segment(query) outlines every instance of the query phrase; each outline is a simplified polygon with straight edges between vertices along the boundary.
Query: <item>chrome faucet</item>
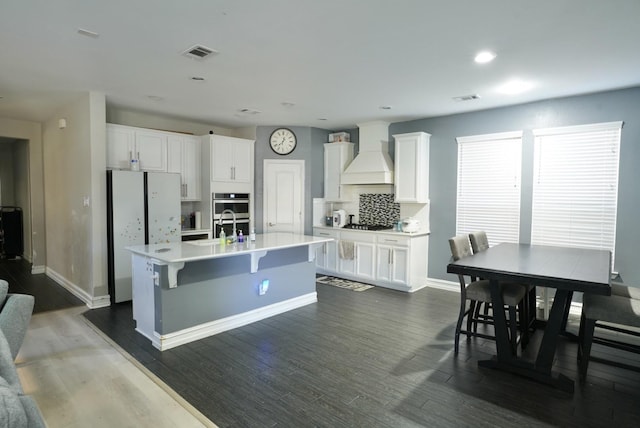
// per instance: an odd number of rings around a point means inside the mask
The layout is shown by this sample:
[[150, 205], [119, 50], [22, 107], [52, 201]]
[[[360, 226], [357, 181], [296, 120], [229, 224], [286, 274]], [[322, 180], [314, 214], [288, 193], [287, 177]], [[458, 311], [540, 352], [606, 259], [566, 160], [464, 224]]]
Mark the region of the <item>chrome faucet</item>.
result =
[[219, 223], [222, 229], [223, 221], [223, 217], [226, 212], [228, 212], [232, 214], [233, 219], [232, 230], [232, 235], [228, 238], [231, 238], [232, 243], [235, 243], [237, 239], [236, 230], [236, 216], [234, 211], [230, 209], [227, 209], [223, 210], [220, 216]]

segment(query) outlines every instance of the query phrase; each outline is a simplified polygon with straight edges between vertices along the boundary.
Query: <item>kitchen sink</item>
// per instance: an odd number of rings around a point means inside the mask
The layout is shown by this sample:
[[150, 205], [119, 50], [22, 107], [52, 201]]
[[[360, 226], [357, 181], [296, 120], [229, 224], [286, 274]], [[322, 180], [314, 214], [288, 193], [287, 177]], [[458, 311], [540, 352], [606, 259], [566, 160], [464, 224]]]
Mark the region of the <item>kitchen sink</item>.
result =
[[201, 240], [195, 240], [182, 242], [184, 243], [192, 245], [201, 246], [208, 246], [215, 245], [219, 243], [219, 239], [205, 239]]

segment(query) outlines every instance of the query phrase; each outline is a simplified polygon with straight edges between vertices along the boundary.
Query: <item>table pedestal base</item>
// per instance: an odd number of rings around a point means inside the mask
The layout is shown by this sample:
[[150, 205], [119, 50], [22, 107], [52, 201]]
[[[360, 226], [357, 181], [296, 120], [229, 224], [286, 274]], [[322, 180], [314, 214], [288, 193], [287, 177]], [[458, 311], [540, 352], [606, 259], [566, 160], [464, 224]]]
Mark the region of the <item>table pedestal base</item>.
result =
[[554, 372], [546, 373], [537, 371], [532, 363], [517, 362], [520, 364], [507, 363], [505, 362], [499, 362], [495, 356], [491, 359], [478, 361], [478, 366], [484, 368], [497, 369], [505, 371], [535, 380], [536, 381], [556, 388], [565, 392], [574, 393], [574, 381], [568, 377], [562, 374]]

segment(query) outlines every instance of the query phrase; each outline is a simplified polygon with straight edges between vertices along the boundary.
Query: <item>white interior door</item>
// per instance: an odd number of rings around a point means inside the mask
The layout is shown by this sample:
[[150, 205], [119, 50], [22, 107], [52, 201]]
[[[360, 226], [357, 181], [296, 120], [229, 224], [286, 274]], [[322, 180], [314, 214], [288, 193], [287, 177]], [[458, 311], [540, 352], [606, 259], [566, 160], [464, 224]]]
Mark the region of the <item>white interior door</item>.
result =
[[304, 160], [281, 160], [265, 159], [264, 164], [264, 186], [263, 193], [264, 197], [263, 216], [264, 221], [263, 228], [264, 233], [275, 232], [290, 232], [304, 234], [303, 196], [304, 182]]

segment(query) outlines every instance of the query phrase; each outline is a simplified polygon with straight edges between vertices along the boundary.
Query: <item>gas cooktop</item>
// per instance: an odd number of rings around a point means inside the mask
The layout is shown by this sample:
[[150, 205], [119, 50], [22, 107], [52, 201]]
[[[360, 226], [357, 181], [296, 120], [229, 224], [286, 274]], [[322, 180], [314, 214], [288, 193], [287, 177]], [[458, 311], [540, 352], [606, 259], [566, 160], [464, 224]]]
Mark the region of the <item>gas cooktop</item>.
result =
[[366, 230], [386, 230], [391, 229], [394, 227], [390, 225], [377, 225], [357, 224], [354, 223], [343, 226], [343, 228], [347, 229]]

